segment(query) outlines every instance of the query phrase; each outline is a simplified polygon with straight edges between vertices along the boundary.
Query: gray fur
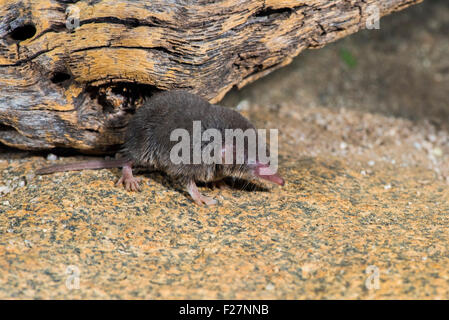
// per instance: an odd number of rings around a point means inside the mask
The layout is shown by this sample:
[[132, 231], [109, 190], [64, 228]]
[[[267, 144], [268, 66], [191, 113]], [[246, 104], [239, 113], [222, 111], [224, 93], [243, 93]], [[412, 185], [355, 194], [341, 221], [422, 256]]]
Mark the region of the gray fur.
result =
[[137, 110], [135, 115], [128, 124], [125, 141], [122, 152], [128, 158], [137, 166], [150, 166], [162, 171], [184, 183], [191, 181], [214, 181], [227, 176], [234, 176], [243, 177], [249, 175], [250, 169], [248, 165], [197, 164], [184, 164], [174, 165], [170, 159], [170, 151], [177, 141], [170, 141], [170, 135], [172, 131], [178, 128], [186, 129], [192, 138], [192, 131], [193, 121], [201, 121], [203, 133], [206, 129], [212, 128], [221, 130], [223, 140], [225, 136], [224, 129], [255, 129], [253, 125], [236, 111], [216, 105], [212, 105], [201, 98], [185, 91], [169, 91], [156, 94], [150, 98]]

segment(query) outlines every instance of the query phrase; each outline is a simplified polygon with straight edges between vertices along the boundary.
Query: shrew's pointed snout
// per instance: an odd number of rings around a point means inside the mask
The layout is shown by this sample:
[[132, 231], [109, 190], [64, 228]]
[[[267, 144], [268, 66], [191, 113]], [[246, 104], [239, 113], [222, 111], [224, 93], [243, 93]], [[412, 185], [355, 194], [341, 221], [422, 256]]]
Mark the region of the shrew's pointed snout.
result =
[[264, 180], [266, 180], [284, 187], [285, 181], [274, 169], [269, 166], [265, 164], [257, 163], [255, 168], [254, 171], [255, 176], [256, 176]]
[[272, 182], [281, 186], [284, 186], [285, 182], [285, 180], [277, 174], [273, 174], [275, 175], [260, 175], [259, 177], [262, 179]]

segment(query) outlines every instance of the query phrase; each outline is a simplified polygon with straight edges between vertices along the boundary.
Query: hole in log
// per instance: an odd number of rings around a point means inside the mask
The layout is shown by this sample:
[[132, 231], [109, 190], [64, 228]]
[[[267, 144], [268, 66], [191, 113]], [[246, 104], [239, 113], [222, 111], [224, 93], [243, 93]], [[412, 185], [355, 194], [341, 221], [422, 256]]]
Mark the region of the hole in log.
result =
[[269, 7], [259, 11], [254, 15], [257, 17], [267, 17], [275, 15], [282, 15], [289, 16], [292, 12], [293, 10], [290, 8], [284, 8], [274, 9]]
[[114, 113], [120, 110], [124, 110], [128, 112], [134, 112], [136, 105], [140, 105], [145, 97], [148, 97], [159, 91], [156, 87], [149, 85], [122, 82], [118, 82], [111, 85], [112, 84], [103, 85], [96, 87], [88, 87], [87, 90], [90, 94], [92, 98], [97, 98], [100, 105], [102, 105], [105, 113]]
[[136, 108], [143, 104], [145, 98], [152, 95], [160, 90], [153, 86], [149, 85], [121, 82], [118, 83], [87, 87], [86, 90], [92, 99], [96, 99], [98, 103], [102, 108], [102, 111], [107, 120], [107, 127], [116, 128], [121, 128], [125, 127], [129, 119], [129, 116], [135, 112]]
[[21, 41], [31, 38], [36, 34], [36, 29], [34, 25], [30, 24], [26, 24], [15, 29], [10, 33], [11, 38], [14, 40]]
[[51, 81], [56, 84], [59, 83], [63, 82], [70, 79], [71, 78], [70, 74], [63, 72], [57, 72], [53, 74], [51, 78]]
[[15, 131], [17, 130], [13, 127], [8, 125], [2, 124], [0, 122], [0, 132]]

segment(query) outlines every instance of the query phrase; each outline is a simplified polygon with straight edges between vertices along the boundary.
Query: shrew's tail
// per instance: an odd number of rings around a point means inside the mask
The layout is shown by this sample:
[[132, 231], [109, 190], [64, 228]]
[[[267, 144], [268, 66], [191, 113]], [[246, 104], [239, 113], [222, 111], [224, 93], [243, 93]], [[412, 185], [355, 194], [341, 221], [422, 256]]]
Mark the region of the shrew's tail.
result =
[[57, 172], [74, 171], [89, 169], [94, 169], [113, 168], [120, 167], [130, 162], [128, 159], [114, 159], [112, 160], [94, 160], [76, 163], [63, 164], [46, 167], [37, 170], [35, 174], [42, 175], [49, 174]]

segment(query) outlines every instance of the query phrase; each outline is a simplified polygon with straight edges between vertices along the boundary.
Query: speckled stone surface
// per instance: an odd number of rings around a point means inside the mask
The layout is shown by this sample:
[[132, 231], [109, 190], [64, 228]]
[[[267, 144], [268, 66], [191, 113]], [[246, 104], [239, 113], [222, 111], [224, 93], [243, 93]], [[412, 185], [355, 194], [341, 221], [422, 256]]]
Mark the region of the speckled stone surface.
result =
[[[170, 187], [160, 174], [152, 173], [144, 178], [145, 184], [141, 193], [129, 193], [113, 186], [119, 172], [106, 170], [77, 173], [61, 173], [45, 177], [9, 193], [2, 201], [0, 220], [0, 298], [161, 298], [186, 299], [220, 298], [231, 299], [360, 298], [449, 297], [448, 240], [449, 195], [446, 184], [436, 181], [430, 172], [420, 169], [401, 169], [387, 165], [376, 166], [369, 176], [362, 176], [358, 170], [337, 159], [283, 157], [281, 172], [289, 183], [283, 188], [273, 188], [270, 192], [233, 190], [213, 191], [203, 188], [204, 192], [214, 196], [221, 202], [215, 207], [196, 207], [185, 195]], [[368, 290], [366, 268], [372, 265], [380, 269], [379, 290]], [[20, 174], [32, 171], [38, 161], [32, 158], [18, 164], [1, 166]], [[80, 289], [68, 290], [68, 266], [76, 266], [80, 274]], [[392, 187], [386, 190], [387, 178]]]
[[[423, 119], [418, 121], [386, 112], [374, 113], [369, 91], [358, 107], [346, 109], [328, 107], [325, 102], [341, 98], [344, 104], [351, 100], [337, 89], [333, 95], [302, 96], [289, 87], [277, 88], [282, 74], [278, 73], [251, 87], [237, 99], [249, 99], [238, 107], [260, 128], [280, 128], [280, 172], [288, 183], [282, 188], [270, 185], [267, 191], [230, 189], [216, 190], [200, 187], [201, 191], [218, 199], [218, 206], [200, 207], [193, 204], [186, 192], [160, 172], [142, 173], [143, 187], [141, 193], [130, 193], [113, 185], [119, 176], [119, 169], [60, 173], [39, 177], [31, 175], [35, 169], [50, 163], [79, 161], [84, 157], [76, 156], [47, 161], [43, 155], [17, 153], [4, 149], [0, 158], [0, 298], [67, 299], [76, 298], [153, 299], [310, 299], [449, 298], [449, 179], [449, 129]], [[316, 73], [329, 80], [327, 64], [335, 65], [334, 73], [345, 68], [339, 65], [338, 46], [309, 54], [305, 59], [320, 61], [320, 52], [328, 59]], [[438, 6], [447, 7], [443, 0], [412, 12], [413, 20], [426, 12], [443, 12]], [[270, 86], [277, 105], [253, 97], [266, 85]], [[390, 92], [391, 105], [414, 107], [401, 102], [403, 90], [399, 88], [397, 94]], [[342, 78], [366, 74], [363, 65], [348, 76], [343, 70]], [[447, 97], [440, 95], [433, 106], [447, 107]], [[383, 71], [382, 65], [373, 59], [371, 69]], [[390, 35], [403, 29], [388, 29], [387, 23], [383, 32]], [[423, 45], [420, 41], [408, 51], [411, 55]], [[441, 89], [449, 78], [445, 72], [442, 77]], [[422, 18], [418, 27], [422, 29], [429, 20]], [[381, 38], [377, 46], [392, 46]], [[301, 72], [304, 68], [297, 63], [292, 66]], [[443, 53], [449, 47], [440, 42]], [[411, 31], [412, 26], [405, 24], [403, 28]], [[447, 39], [447, 33], [441, 32], [441, 38]], [[410, 101], [417, 101], [412, 91]]]

